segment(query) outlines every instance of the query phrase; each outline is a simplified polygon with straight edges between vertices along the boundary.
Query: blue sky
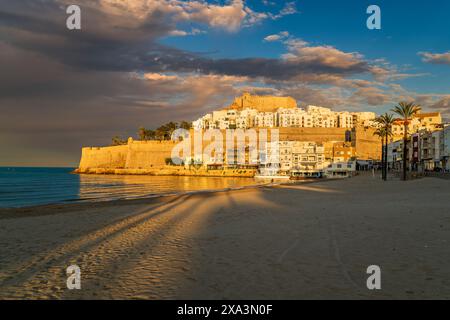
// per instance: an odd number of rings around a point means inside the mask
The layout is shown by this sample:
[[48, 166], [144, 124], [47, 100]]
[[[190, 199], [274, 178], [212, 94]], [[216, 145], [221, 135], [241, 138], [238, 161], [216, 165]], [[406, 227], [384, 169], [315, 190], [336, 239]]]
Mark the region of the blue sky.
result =
[[[356, 1], [352, 0], [336, 1], [320, 1], [306, 0], [304, 1], [295, 1], [298, 13], [286, 16], [276, 21], [265, 21], [252, 27], [247, 27], [235, 32], [225, 32], [221, 30], [209, 30], [206, 34], [182, 37], [170, 37], [162, 40], [163, 43], [175, 46], [192, 52], [204, 52], [214, 57], [227, 58], [260, 57], [275, 58], [286, 52], [282, 43], [264, 43], [263, 38], [271, 34], [287, 31], [293, 36], [317, 45], [330, 45], [346, 52], [359, 52], [369, 59], [385, 58], [390, 62], [414, 74], [430, 73], [429, 76], [416, 77], [404, 80], [403, 84], [412, 90], [423, 93], [431, 92], [446, 94], [450, 88], [450, 67], [424, 63], [417, 52], [446, 52], [450, 50], [450, 2], [445, 0], [419, 1]], [[381, 7], [382, 19], [382, 30], [370, 30], [366, 28], [366, 8], [373, 3]], [[262, 1], [254, 0], [246, 2], [256, 11], [270, 11], [274, 13], [285, 5], [282, 0], [273, 5], [264, 5]]]

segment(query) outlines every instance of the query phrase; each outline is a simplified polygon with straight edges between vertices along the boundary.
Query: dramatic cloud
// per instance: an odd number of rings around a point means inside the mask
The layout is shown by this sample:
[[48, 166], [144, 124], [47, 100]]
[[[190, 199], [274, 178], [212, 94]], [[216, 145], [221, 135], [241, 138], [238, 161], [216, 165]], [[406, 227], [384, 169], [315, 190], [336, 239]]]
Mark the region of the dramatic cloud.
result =
[[380, 106], [384, 105], [388, 103], [393, 103], [392, 99], [391, 101], [392, 96], [386, 92], [386, 91], [376, 87], [366, 87], [358, 89], [352, 96], [351, 99], [354, 104], [362, 105], [366, 103], [373, 106]]
[[419, 94], [414, 97], [416, 102], [430, 110], [436, 112], [440, 112], [445, 121], [450, 122], [450, 94]]
[[356, 53], [347, 53], [339, 50], [331, 46], [310, 46], [307, 42], [300, 40], [289, 40], [287, 43], [289, 51], [290, 52], [283, 55], [283, 59], [290, 64], [304, 65], [314, 70], [315, 69], [327, 71], [330, 73], [361, 73], [370, 71], [370, 67], [360, 54]]
[[423, 57], [423, 61], [428, 63], [437, 64], [445, 64], [450, 65], [450, 50], [449, 52], [443, 53], [442, 54], [436, 53], [422, 52], [418, 54]]
[[[150, 17], [154, 17], [156, 13], [168, 17], [173, 21], [177, 22], [181, 22], [185, 21], [190, 23], [195, 22], [202, 23], [210, 27], [225, 29], [231, 32], [235, 32], [243, 26], [248, 26], [259, 22], [266, 19], [270, 19], [275, 20], [287, 15], [291, 15], [297, 13], [295, 2], [288, 2], [277, 14], [260, 12], [256, 12], [246, 5], [243, 0], [230, 0], [225, 5], [212, 4], [205, 1], [160, 0], [135, 0], [131, 1], [117, 0], [100, 0], [100, 10], [109, 14], [120, 16], [125, 14], [141, 21], [148, 21]], [[91, 6], [92, 1], [86, 1], [82, 3]], [[70, 3], [68, 0], [58, 0], [61, 2]]]
[[[286, 31], [265, 37], [265, 45], [270, 46], [272, 41], [280, 41], [285, 47], [285, 53], [278, 57], [218, 58], [187, 51], [161, 44], [165, 37], [195, 36], [213, 29], [217, 32], [234, 33], [267, 20], [276, 20], [297, 12], [294, 2], [267, 4], [277, 8], [276, 12], [257, 12], [242, 0], [220, 2], [167, 0], [76, 0], [82, 8], [82, 28], [80, 32], [66, 30], [65, 7], [71, 0], [21, 0], [4, 2], [0, 7], [0, 58], [2, 65], [0, 76], [0, 148], [13, 150], [0, 160], [2, 164], [12, 163], [31, 164], [76, 164], [81, 145], [105, 145], [114, 135], [132, 136], [138, 126], [155, 127], [166, 121], [190, 120], [225, 105], [244, 90], [259, 94], [290, 95], [297, 99], [301, 105], [309, 104], [358, 109], [362, 106], [378, 106], [412, 94], [389, 82], [409, 75], [381, 60], [370, 61], [358, 52], [348, 52], [329, 45], [315, 45], [293, 37]], [[437, 110], [448, 110], [448, 97], [433, 98], [426, 104]]]
[[437, 101], [433, 104], [428, 107], [434, 111], [441, 112], [443, 117], [446, 122], [450, 122], [450, 95], [446, 95]]

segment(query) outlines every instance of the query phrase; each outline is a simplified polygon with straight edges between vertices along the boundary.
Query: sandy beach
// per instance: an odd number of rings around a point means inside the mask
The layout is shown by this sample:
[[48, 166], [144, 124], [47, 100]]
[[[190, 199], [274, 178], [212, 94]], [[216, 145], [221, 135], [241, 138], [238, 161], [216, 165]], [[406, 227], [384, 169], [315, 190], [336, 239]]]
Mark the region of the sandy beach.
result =
[[[59, 205], [20, 209], [0, 210], [0, 299], [53, 299], [274, 299], [413, 299], [450, 298], [450, 180], [426, 178], [405, 182], [395, 180], [384, 182], [368, 174], [350, 179], [175, 196], [152, 199]], [[369, 291], [366, 286], [366, 270], [369, 265], [380, 265], [382, 290]], [[65, 268], [76, 263], [81, 269], [81, 290], [67, 290]]]

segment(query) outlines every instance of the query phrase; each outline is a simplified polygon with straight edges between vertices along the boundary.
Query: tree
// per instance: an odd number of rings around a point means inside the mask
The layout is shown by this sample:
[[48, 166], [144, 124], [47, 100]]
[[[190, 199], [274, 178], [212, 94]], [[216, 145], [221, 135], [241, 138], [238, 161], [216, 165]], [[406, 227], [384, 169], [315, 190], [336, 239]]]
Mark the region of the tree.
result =
[[112, 145], [114, 146], [127, 144], [127, 141], [123, 139], [118, 136], [116, 136], [112, 138]]
[[192, 127], [192, 123], [190, 122], [185, 121], [181, 121], [179, 127], [186, 130], [190, 130]]
[[387, 181], [388, 163], [388, 147], [389, 139], [392, 135], [392, 126], [394, 122], [394, 119], [392, 114], [385, 113], [377, 118], [376, 121], [382, 126], [373, 134], [380, 136], [382, 140], [382, 164], [383, 168], [382, 172], [383, 180]]
[[165, 163], [166, 165], [175, 166], [180, 166], [184, 165], [184, 160], [178, 157], [173, 157], [175, 158], [165, 158]]
[[382, 149], [381, 147], [381, 158], [382, 174], [382, 178], [384, 181], [385, 173], [385, 167], [384, 162], [385, 164], [384, 146], [385, 128], [381, 127], [374, 132], [374, 135], [376, 135], [380, 137]]
[[146, 130], [145, 135], [147, 140], [154, 140], [155, 138], [155, 131], [150, 129], [148, 130]]
[[165, 125], [166, 127], [166, 135], [168, 141], [171, 137], [173, 132], [178, 128], [178, 124], [175, 122], [170, 122]]
[[178, 124], [174, 122], [170, 122], [165, 124], [164, 124], [159, 127], [155, 130], [155, 136], [157, 139], [164, 140], [168, 140], [170, 139], [173, 132], [178, 128]]
[[140, 127], [138, 130], [138, 135], [140, 140], [145, 141], [146, 139], [146, 129], [144, 127]]
[[405, 182], [407, 178], [407, 151], [408, 129], [408, 124], [412, 117], [420, 112], [421, 108], [420, 106], [415, 104], [411, 102], [410, 103], [406, 102], [401, 102], [391, 110], [402, 118], [404, 128], [403, 147], [403, 155], [402, 159], [403, 165], [403, 176], [402, 178]]
[[155, 131], [150, 129], [145, 129], [144, 127], [140, 127], [138, 130], [138, 135], [140, 140], [145, 141], [150, 140], [154, 140], [155, 138]]
[[173, 132], [178, 128], [182, 128], [188, 130], [192, 127], [191, 123], [186, 121], [182, 121], [179, 126], [177, 122], [169, 122], [160, 126], [156, 130], [146, 129], [143, 127], [138, 128], [138, 133], [139, 139], [144, 141], [147, 140], [153, 140], [157, 139], [162, 140], [170, 140]]
[[166, 130], [164, 126], [162, 126], [158, 127], [155, 131], [155, 138], [159, 140], [163, 140], [165, 135]]

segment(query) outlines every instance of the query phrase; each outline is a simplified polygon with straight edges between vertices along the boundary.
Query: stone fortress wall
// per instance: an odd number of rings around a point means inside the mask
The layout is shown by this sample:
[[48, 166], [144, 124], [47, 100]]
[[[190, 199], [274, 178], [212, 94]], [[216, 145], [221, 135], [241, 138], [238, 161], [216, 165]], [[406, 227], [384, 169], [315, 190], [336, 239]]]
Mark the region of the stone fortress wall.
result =
[[142, 169], [161, 168], [165, 166], [165, 159], [170, 157], [172, 149], [175, 145], [175, 142], [169, 141], [135, 141], [130, 138], [127, 145], [103, 147], [88, 147], [82, 148], [82, 153], [79, 167], [77, 171], [79, 173], [88, 172], [94, 169]]
[[242, 110], [246, 108], [255, 109], [261, 112], [273, 112], [280, 108], [297, 108], [297, 104], [296, 100], [291, 97], [265, 96], [252, 95], [248, 93], [245, 93], [240, 97], [235, 98], [232, 104], [227, 108], [230, 109]]
[[332, 141], [341, 142], [345, 142], [345, 134], [348, 129], [344, 128], [276, 128], [279, 129], [279, 141], [310, 141], [318, 143], [328, 142]]
[[81, 161], [80, 159], [79, 170], [82, 171], [86, 170], [90, 168], [125, 168], [128, 151], [128, 145], [120, 145], [122, 146], [98, 147], [86, 147], [82, 148]]
[[[171, 157], [172, 150], [176, 143], [172, 141], [136, 141], [130, 138], [127, 145], [100, 147], [87, 147], [82, 149], [82, 154], [79, 167], [76, 171], [78, 173], [102, 173], [125, 174], [166, 174], [195, 175], [195, 173], [183, 170], [179, 167], [170, 166], [166, 165], [166, 159]], [[279, 130], [279, 141], [312, 141], [317, 143], [336, 142], [344, 142], [350, 130], [343, 128], [273, 128]], [[356, 153], [359, 159], [371, 159], [380, 160], [381, 144], [377, 136], [373, 135], [374, 129], [370, 128], [358, 127], [352, 131], [351, 135], [352, 139], [352, 145], [356, 148]], [[203, 141], [203, 149], [211, 142], [209, 141]], [[267, 129], [270, 141], [270, 129]], [[191, 138], [194, 139], [193, 134], [191, 130]], [[206, 172], [201, 175], [209, 175]], [[219, 175], [229, 175], [227, 174], [222, 173]], [[230, 173], [229, 176], [235, 176]]]
[[381, 160], [381, 141], [379, 137], [373, 134], [377, 130], [374, 128], [357, 127], [352, 133], [352, 143], [354, 143], [356, 147], [356, 158], [364, 160], [372, 159]]

